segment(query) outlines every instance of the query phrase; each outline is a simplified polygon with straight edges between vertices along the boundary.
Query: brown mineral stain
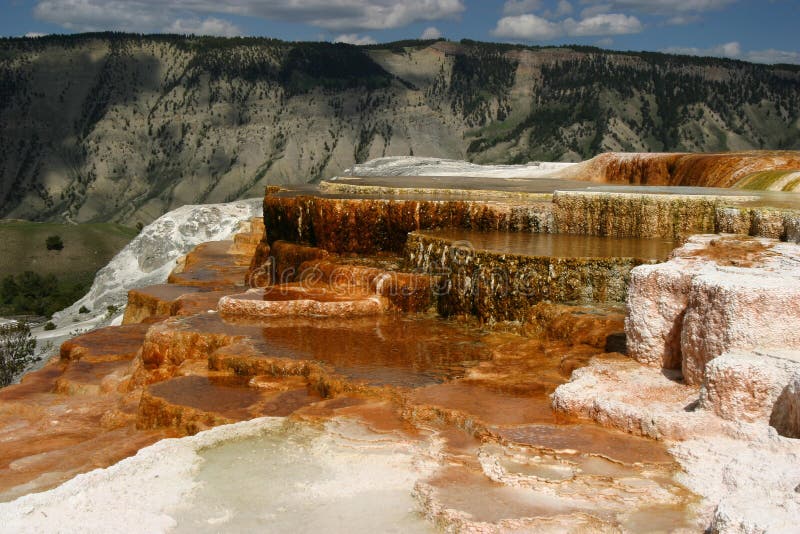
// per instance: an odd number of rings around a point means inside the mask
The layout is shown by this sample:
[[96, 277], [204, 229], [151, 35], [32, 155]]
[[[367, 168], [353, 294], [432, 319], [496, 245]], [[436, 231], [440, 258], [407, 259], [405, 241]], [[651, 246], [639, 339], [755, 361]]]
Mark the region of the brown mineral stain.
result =
[[109, 327], [101, 328], [68, 340], [61, 345], [60, 353], [63, 360], [80, 360], [97, 362], [124, 359], [128, 360], [132, 359], [140, 348], [146, 334], [151, 325], [147, 324], [137, 324], [115, 327]]
[[770, 255], [771, 245], [763, 243], [759, 240], [742, 236], [724, 236], [710, 241], [708, 246], [691, 252], [685, 256], [696, 257], [713, 261], [719, 265], [727, 266], [750, 267], [762, 262]]
[[231, 253], [234, 246], [233, 240], [202, 243], [185, 256], [183, 262], [168, 278], [168, 283], [212, 289], [220, 289], [235, 286], [244, 287], [251, 257], [245, 255]]
[[248, 378], [234, 377], [217, 377], [188, 376], [176, 378], [149, 386], [151, 394], [161, 398], [172, 404], [189, 406], [235, 418], [246, 416], [248, 408], [252, 407], [260, 398], [258, 390], [247, 387]]
[[534, 397], [516, 395], [495, 391], [483, 386], [461, 382], [451, 382], [419, 388], [413, 392], [411, 398], [415, 404], [433, 406], [461, 411], [474, 417], [489, 425], [517, 425], [533, 423], [555, 423], [555, 417], [551, 408], [549, 399], [543, 395]]
[[593, 425], [585, 424], [561, 425], [537, 424], [506, 428], [499, 428], [495, 431], [503, 438], [511, 442], [558, 451], [569, 451], [597, 455], [628, 464], [641, 463], [673, 463], [672, 458], [662, 443]]
[[568, 170], [566, 176], [578, 179], [606, 183], [638, 184], [680, 186], [731, 187], [747, 174], [762, 170], [800, 169], [800, 154], [796, 151], [744, 151], [740, 152], [708, 153], [651, 153], [629, 154], [608, 153], [600, 155]]

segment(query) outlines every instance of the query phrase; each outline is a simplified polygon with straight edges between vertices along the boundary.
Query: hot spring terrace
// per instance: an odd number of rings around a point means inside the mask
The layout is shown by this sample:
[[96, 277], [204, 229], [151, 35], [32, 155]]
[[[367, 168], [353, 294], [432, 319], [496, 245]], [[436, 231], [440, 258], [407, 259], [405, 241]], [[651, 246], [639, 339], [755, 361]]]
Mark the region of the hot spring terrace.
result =
[[[290, 532], [299, 519], [334, 530], [367, 531], [401, 528], [407, 531], [729, 531], [728, 523], [791, 526], [800, 474], [791, 388], [800, 341], [789, 334], [800, 312], [775, 296], [800, 286], [794, 266], [800, 235], [800, 197], [791, 193], [753, 193], [723, 189], [596, 185], [559, 179], [482, 179], [442, 177], [344, 178], [305, 188], [269, 188], [263, 214], [232, 240], [202, 244], [181, 260], [166, 284], [131, 290], [123, 326], [102, 328], [64, 343], [59, 358], [0, 393], [0, 494], [6, 500], [56, 486], [76, 474], [112, 464], [165, 437], [199, 435], [155, 445], [117, 471], [139, 466], [161, 501], [154, 503], [145, 495], [128, 506], [142, 517], [168, 517], [178, 531], [271, 527]], [[89, 490], [64, 487], [0, 506], [0, 519], [25, 529], [47, 524], [24, 513], [29, 505], [77, 526], [86, 519], [77, 510], [111, 522], [114, 510], [76, 505]], [[754, 318], [754, 310], [789, 326], [769, 332], [789, 345], [767, 357], [729, 355], [765, 337], [703, 333], [703, 317], [723, 313], [736, 333], [739, 318]], [[156, 454], [181, 463], [186, 446], [194, 453], [182, 476], [198, 489], [183, 496], [157, 478]], [[737, 286], [719, 289], [717, 273], [735, 270], [747, 293], [752, 277], [768, 280], [755, 307]], [[755, 382], [737, 378], [743, 360], [756, 372], [759, 394], [743, 408], [742, 385]], [[109, 478], [91, 483], [110, 498], [124, 500], [129, 491]], [[278, 491], [264, 480], [297, 483], [315, 492]], [[734, 296], [724, 310], [704, 295], [725, 290]], [[766, 519], [755, 513], [771, 504], [783, 507]], [[213, 428], [265, 416], [284, 418]]]

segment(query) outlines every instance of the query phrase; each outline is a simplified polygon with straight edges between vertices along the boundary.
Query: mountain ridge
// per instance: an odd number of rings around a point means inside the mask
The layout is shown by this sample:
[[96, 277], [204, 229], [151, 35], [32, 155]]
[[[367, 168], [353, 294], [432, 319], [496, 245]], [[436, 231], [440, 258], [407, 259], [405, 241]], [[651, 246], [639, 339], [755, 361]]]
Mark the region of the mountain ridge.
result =
[[41, 220], [147, 222], [181, 204], [228, 201], [261, 194], [265, 185], [320, 181], [362, 161], [382, 156], [413, 155], [463, 159], [478, 163], [519, 163], [531, 160], [579, 161], [605, 151], [709, 151], [800, 148], [800, 67], [644, 52], [605, 51], [590, 47], [539, 47], [470, 41], [408, 41], [364, 46], [324, 43], [292, 43], [263, 38], [224, 38], [104, 33], [0, 40], [0, 216]]

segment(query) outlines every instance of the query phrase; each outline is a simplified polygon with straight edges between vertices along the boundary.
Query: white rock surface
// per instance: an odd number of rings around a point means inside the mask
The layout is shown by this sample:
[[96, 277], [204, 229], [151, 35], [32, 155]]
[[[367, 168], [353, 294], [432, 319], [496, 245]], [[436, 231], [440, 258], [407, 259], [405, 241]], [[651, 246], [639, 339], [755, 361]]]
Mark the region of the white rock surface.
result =
[[745, 439], [715, 435], [709, 435], [671, 445], [670, 450], [684, 470], [677, 477], [687, 488], [702, 496], [711, 516], [710, 532], [730, 534], [783, 533], [797, 533], [800, 514], [800, 494], [794, 490], [800, 483], [800, 445], [798, 441], [777, 436], [768, 426], [741, 429], [755, 439]]
[[595, 359], [588, 366], [574, 371], [570, 381], [559, 386], [551, 396], [552, 407], [557, 411], [590, 419], [604, 426], [659, 440], [681, 440], [702, 434], [711, 429], [719, 429], [719, 421], [705, 410], [694, 410], [699, 396], [699, 388], [685, 385], [666, 377], [661, 369], [642, 365], [635, 361], [615, 360], [607, 361]]
[[639, 266], [632, 270], [627, 304], [629, 312], [626, 322], [629, 356], [644, 364], [671, 369], [681, 368], [687, 384], [702, 384], [706, 363], [727, 351], [769, 347], [800, 348], [800, 260], [800, 246], [771, 239], [713, 235], [697, 235], [689, 238], [686, 244], [673, 252], [670, 261], [661, 264]]
[[[769, 264], [761, 268], [720, 267], [714, 272], [700, 274], [693, 279], [681, 334], [682, 371], [687, 383], [702, 383], [707, 363], [727, 351], [752, 349], [756, 347], [779, 347], [800, 348], [800, 261], [793, 269], [773, 270]], [[800, 260], [800, 247], [792, 245], [797, 249], [793, 254]]]
[[800, 377], [800, 351], [776, 350], [757, 350], [752, 352], [735, 351], [726, 353], [712, 360], [705, 368], [705, 380], [701, 393], [701, 404], [725, 420], [768, 423], [774, 411], [776, 402], [794, 377]]
[[[632, 361], [610, 361], [594, 360], [587, 367], [574, 371], [571, 381], [558, 387], [552, 397], [554, 407], [560, 411], [589, 418], [604, 425], [665, 441], [682, 469], [677, 475], [678, 481], [703, 498], [699, 512], [708, 519], [709, 531], [730, 534], [777, 533], [797, 532], [797, 522], [800, 515], [800, 494], [794, 490], [800, 485], [800, 440], [783, 437], [765, 422], [754, 423], [734, 422], [721, 419], [698, 403], [699, 388], [683, 385], [667, 378], [664, 371]], [[800, 415], [800, 380], [792, 383], [795, 421]]]
[[109, 532], [295, 532], [299, 529], [310, 532], [428, 532], [432, 530], [413, 510], [412, 490], [418, 478], [429, 475], [436, 464], [429, 459], [427, 444], [388, 434], [377, 434], [354, 422], [333, 420], [323, 426], [293, 422], [282, 418], [263, 418], [220, 427], [187, 438], [163, 440], [110, 467], [82, 474], [56, 488], [0, 504], [0, 523], [4, 532], [104, 533]]
[[632, 270], [627, 299], [628, 314], [625, 321], [628, 355], [643, 364], [671, 369], [681, 369], [681, 332], [693, 276], [707, 266], [708, 262], [677, 258], [666, 263], [651, 265], [641, 265]]
[[427, 157], [399, 156], [373, 159], [362, 164], [357, 164], [342, 172], [340, 176], [345, 177], [396, 176], [456, 176], [498, 178], [522, 178], [557, 177], [557, 172], [570, 167], [575, 163], [541, 162], [531, 162], [520, 165], [480, 165], [460, 160], [455, 160]]
[[[588, 418], [604, 425], [671, 442], [670, 448], [684, 471], [677, 476], [689, 489], [701, 495], [711, 532], [743, 534], [797, 532], [800, 504], [800, 439], [800, 418], [800, 246], [768, 239], [693, 235], [666, 263], [634, 268], [628, 297], [629, 315], [626, 324], [629, 353], [636, 361], [594, 361], [573, 373], [571, 381], [558, 387], [551, 398], [555, 410]], [[682, 368], [684, 384], [674, 380], [680, 376], [674, 368]]]

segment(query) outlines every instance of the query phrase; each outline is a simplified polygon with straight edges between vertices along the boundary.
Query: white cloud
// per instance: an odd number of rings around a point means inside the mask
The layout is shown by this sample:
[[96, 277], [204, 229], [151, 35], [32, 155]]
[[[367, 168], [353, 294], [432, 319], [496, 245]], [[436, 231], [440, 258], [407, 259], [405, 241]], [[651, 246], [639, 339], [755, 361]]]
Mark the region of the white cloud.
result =
[[30, 38], [37, 38], [42, 37], [47, 35], [49, 34], [38, 32], [26, 32], [23, 37]]
[[437, 39], [441, 38], [442, 34], [438, 28], [432, 26], [425, 29], [420, 36], [420, 39], [424, 40]]
[[734, 41], [707, 48], [691, 47], [671, 47], [661, 50], [662, 52], [676, 54], [719, 57], [739, 59], [757, 63], [765, 63], [769, 64], [780, 63], [800, 64], [800, 52], [779, 50], [774, 49], [743, 51], [740, 43]]
[[581, 12], [582, 17], [586, 18], [600, 14], [624, 12], [628, 13], [632, 12], [665, 18], [664, 22], [668, 25], [684, 25], [700, 21], [702, 18], [701, 14], [710, 11], [723, 9], [739, 0], [581, 0], [581, 5], [585, 6]]
[[541, 17], [531, 14], [523, 14], [525, 15], [503, 17], [498, 21], [496, 27], [491, 31], [494, 36], [511, 39], [534, 40], [548, 40], [563, 36], [563, 29], [560, 24], [552, 22]]
[[692, 12], [697, 13], [715, 10], [723, 8], [739, 0], [581, 0], [581, 4], [591, 6], [586, 9], [592, 9], [594, 14], [612, 10], [625, 11], [629, 10], [653, 14], [670, 15], [676, 12]]
[[376, 44], [377, 42], [374, 38], [368, 35], [358, 36], [360, 35], [354, 34], [343, 34], [338, 36], [334, 38], [333, 42], [338, 43], [344, 43], [356, 45], [367, 45]]
[[696, 14], [681, 14], [683, 15], [678, 15], [668, 18], [666, 22], [669, 25], [684, 25], [700, 21], [703, 18]]
[[549, 40], [564, 36], [572, 36], [577, 37], [619, 35], [637, 33], [643, 31], [643, 24], [635, 17], [622, 14], [601, 14], [577, 20], [570, 18], [556, 22], [531, 14], [512, 17], [505, 17], [499, 20], [496, 27], [492, 32], [497, 37], [526, 40]]
[[613, 38], [607, 37], [605, 38], [599, 39], [595, 44], [599, 47], [603, 48], [607, 48], [612, 46], [614, 42]]
[[594, 36], [619, 35], [639, 33], [643, 30], [643, 24], [635, 17], [622, 14], [600, 14], [577, 21], [571, 18], [569, 18], [562, 22], [567, 36]]
[[541, 9], [542, 5], [541, 0], [508, 0], [504, 3], [503, 10], [503, 15], [519, 15], [532, 13]]
[[544, 9], [544, 4], [542, 0], [506, 0], [503, 6], [503, 14], [507, 16], [514, 16], [528, 14], [532, 14], [536, 12], [541, 12], [541, 16], [548, 19], [559, 18], [573, 13], [573, 5], [567, 0], [558, 0], [554, 9]]
[[134, 1], [130, 2], [118, 1], [86, 0], [46, 0], [38, 3], [34, 9], [35, 18], [57, 24], [69, 30], [78, 31], [96, 31], [103, 30], [158, 31], [169, 25], [176, 17], [165, 16], [167, 11], [153, 4], [149, 5], [145, 3]]
[[173, 23], [164, 30], [169, 33], [203, 35], [209, 35], [231, 37], [242, 35], [242, 31], [235, 25], [229, 21], [211, 17], [202, 20], [198, 19], [177, 19]]
[[[612, 11], [613, 7], [611, 4], [605, 3], [602, 3], [594, 5], [582, 9], [581, 13], [581, 17], [587, 18]], [[587, 2], [582, 2], [583, 5]]]
[[708, 48], [688, 47], [670, 47], [662, 50], [662, 52], [673, 54], [702, 56], [709, 56], [735, 58], [740, 57], [742, 53], [740, 44], [737, 42], [730, 42]]
[[305, 23], [331, 31], [344, 31], [371, 30], [403, 27], [414, 22], [429, 21], [458, 17], [465, 9], [463, 0], [407, 0], [400, 2], [388, 0], [174, 0], [168, 3], [158, 0], [40, 0], [34, 8], [36, 18], [77, 31], [99, 30], [160, 31], [180, 19], [199, 19], [211, 15], [234, 15], [272, 20]]
[[796, 51], [788, 51], [772, 49], [764, 49], [766, 50], [750, 51], [744, 55], [744, 59], [752, 62], [773, 64], [777, 63], [800, 64], [800, 52]]

